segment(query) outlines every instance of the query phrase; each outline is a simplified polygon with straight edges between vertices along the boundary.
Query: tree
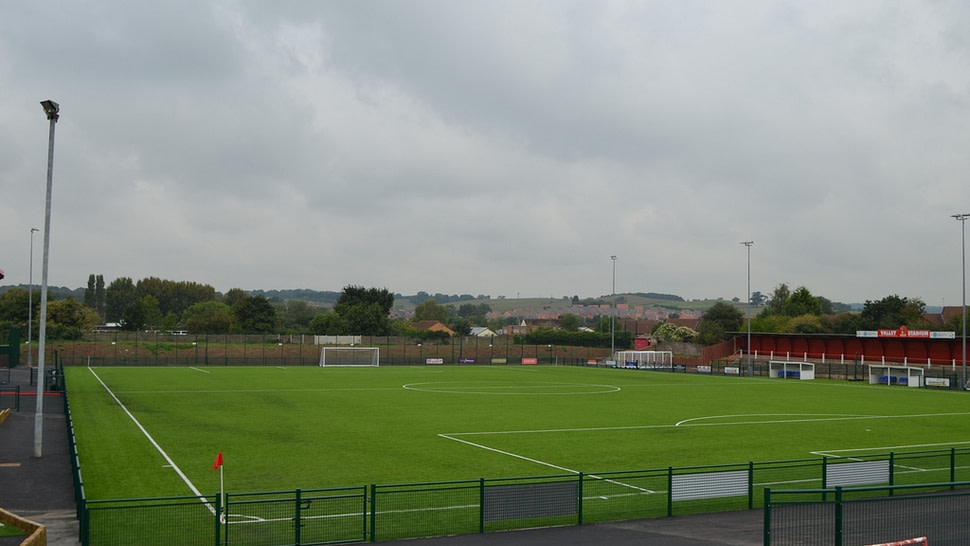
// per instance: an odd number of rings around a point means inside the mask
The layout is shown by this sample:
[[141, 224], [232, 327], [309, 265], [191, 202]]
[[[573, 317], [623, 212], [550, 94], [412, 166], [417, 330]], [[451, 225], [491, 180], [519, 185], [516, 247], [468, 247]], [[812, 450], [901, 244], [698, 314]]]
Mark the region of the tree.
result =
[[90, 274], [88, 279], [87, 286], [84, 293], [84, 297], [83, 304], [93, 309], [97, 308], [96, 307], [95, 294], [95, 274]]
[[[30, 295], [28, 291], [20, 288], [13, 288], [1, 294], [0, 295], [0, 321], [7, 321], [17, 324], [26, 324], [28, 317], [28, 303], [30, 299]], [[39, 302], [39, 297], [33, 297], [33, 303], [37, 309]], [[38, 313], [34, 313], [35, 318]]]
[[444, 322], [448, 319], [448, 308], [442, 305], [436, 304], [434, 299], [430, 299], [416, 306], [412, 318], [413, 321], [435, 320], [437, 321]]
[[720, 324], [725, 331], [731, 331], [735, 332], [740, 331], [744, 321], [744, 316], [742, 312], [734, 306], [724, 302], [717, 302], [702, 315], [700, 321], [701, 323], [708, 322], [714, 322]]
[[394, 302], [394, 295], [385, 288], [381, 289], [373, 288], [366, 289], [361, 286], [347, 285], [343, 290], [335, 306], [335, 311], [340, 312], [339, 307], [347, 307], [364, 304], [377, 304], [383, 311], [385, 315], [389, 314]]
[[121, 321], [128, 306], [137, 299], [134, 283], [130, 277], [122, 277], [116, 279], [107, 287], [105, 297], [105, 320], [109, 322], [117, 322]]
[[892, 295], [877, 301], [866, 301], [860, 314], [867, 329], [894, 329], [904, 325], [911, 327], [920, 326], [923, 322], [923, 315], [925, 311], [925, 304], [918, 298], [912, 300], [896, 295]]
[[457, 334], [461, 336], [466, 336], [471, 334], [471, 330], [472, 326], [470, 321], [463, 318], [459, 318], [452, 323], [451, 327], [453, 331]]
[[182, 317], [182, 324], [184, 328], [193, 333], [216, 334], [229, 333], [232, 320], [232, 312], [230, 307], [224, 303], [217, 301], [199, 302], [191, 306], [184, 311]]
[[156, 329], [160, 328], [163, 318], [158, 299], [149, 294], [144, 296], [142, 299], [143, 313], [145, 324], [145, 326], [150, 326]]
[[105, 311], [105, 307], [106, 299], [104, 277], [100, 274], [96, 275], [95, 294], [95, 310], [101, 317], [103, 319]]
[[390, 331], [390, 323], [389, 314], [394, 302], [394, 295], [385, 288], [381, 289], [373, 288], [366, 289], [360, 286], [348, 285], [343, 290], [334, 307], [334, 311], [339, 317], [341, 321], [330, 321], [329, 327], [339, 326], [343, 329], [338, 334], [381, 335], [387, 335]]
[[221, 301], [230, 307], [234, 307], [238, 302], [249, 297], [249, 295], [243, 290], [239, 288], [231, 288], [223, 297]]
[[760, 314], [765, 316], [770, 315], [780, 315], [784, 314], [784, 306], [791, 294], [789, 287], [784, 282], [775, 288], [767, 302], [765, 309]]
[[744, 314], [734, 306], [724, 302], [718, 302], [701, 316], [698, 332], [698, 341], [705, 345], [712, 345], [727, 340], [727, 332], [739, 332], [744, 322]]
[[817, 315], [821, 314], [822, 308], [817, 298], [814, 297], [806, 287], [800, 286], [794, 291], [782, 305], [782, 314], [791, 317], [796, 317], [807, 314]]
[[149, 277], [139, 281], [136, 286], [137, 297], [153, 296], [158, 303], [159, 309], [163, 316], [172, 313], [179, 315], [187, 308], [193, 304], [216, 299], [215, 291], [213, 287], [192, 282], [166, 280], [154, 277]]
[[79, 339], [83, 332], [92, 330], [99, 321], [99, 317], [94, 310], [69, 297], [55, 301], [49, 301], [47, 306], [48, 314], [47, 337], [53, 339]]
[[817, 315], [812, 313], [791, 318], [787, 323], [785, 329], [786, 333], [824, 333], [824, 329], [821, 318]]
[[331, 311], [324, 313], [319, 313], [312, 318], [309, 324], [310, 331], [314, 334], [321, 335], [340, 335], [346, 333], [349, 329], [345, 321], [335, 312]]
[[751, 293], [750, 300], [752, 306], [759, 307], [764, 305], [768, 300], [767, 296], [766, 296], [759, 291], [755, 291]]
[[567, 313], [559, 316], [559, 325], [561, 329], [566, 331], [573, 332], [578, 331], [580, 323], [580, 317], [574, 314]]
[[264, 295], [249, 296], [237, 302], [232, 309], [239, 330], [244, 333], [270, 333], [276, 330], [278, 321], [275, 308]]
[[289, 300], [276, 304], [277, 313], [280, 318], [281, 326], [285, 331], [305, 331], [309, 325], [310, 321], [317, 315], [317, 310], [310, 306], [308, 302], [301, 300]]
[[473, 304], [467, 303], [460, 305], [457, 312], [457, 316], [462, 318], [483, 317], [492, 310], [488, 304]]

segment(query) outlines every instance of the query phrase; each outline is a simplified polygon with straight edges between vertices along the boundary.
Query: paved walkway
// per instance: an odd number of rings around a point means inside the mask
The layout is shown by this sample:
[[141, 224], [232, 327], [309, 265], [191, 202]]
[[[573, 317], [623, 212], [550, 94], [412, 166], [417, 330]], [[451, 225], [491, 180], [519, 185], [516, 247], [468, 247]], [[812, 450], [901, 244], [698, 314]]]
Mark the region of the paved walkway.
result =
[[[0, 427], [0, 507], [47, 526], [49, 546], [79, 546], [79, 534], [67, 440], [66, 420], [63, 411], [63, 401], [57, 392], [45, 398], [43, 425], [42, 458], [33, 457], [36, 399], [34, 395], [35, 387], [29, 385], [29, 369], [10, 369], [10, 379], [0, 375], [9, 384], [0, 384], [0, 392], [14, 385], [21, 385], [21, 405]], [[760, 546], [763, 542], [761, 509], [621, 522], [436, 538], [381, 542], [384, 544], [406, 546], [504, 546], [515, 545], [546, 546], [573, 546], [593, 544], [608, 544], [612, 546], [642, 545], [685, 546]], [[11, 405], [12, 396], [0, 394], [0, 408]], [[20, 543], [0, 538], [0, 546]]]
[[5, 383], [0, 385], [0, 408], [12, 406], [14, 398], [7, 390], [19, 384], [21, 392], [19, 411], [13, 411], [5, 422], [0, 425], [0, 507], [47, 527], [47, 544], [53, 546], [76, 546], [80, 545], [67, 438], [66, 419], [63, 410], [63, 399], [58, 392], [45, 397], [42, 432], [41, 457], [34, 457], [36, 402], [36, 386], [30, 385], [30, 370], [15, 367], [0, 376]]

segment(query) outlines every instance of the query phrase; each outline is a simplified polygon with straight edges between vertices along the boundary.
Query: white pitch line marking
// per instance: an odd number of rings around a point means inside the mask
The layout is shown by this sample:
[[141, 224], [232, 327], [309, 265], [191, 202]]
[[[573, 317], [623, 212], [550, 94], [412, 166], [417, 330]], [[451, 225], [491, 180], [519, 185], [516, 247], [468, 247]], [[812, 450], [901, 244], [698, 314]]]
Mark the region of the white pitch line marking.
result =
[[189, 369], [199, 372], [208, 374], [210, 373], [212, 373], [207, 370], [206, 370], [199, 368], [193, 367], [189, 367]]
[[216, 515], [216, 508], [209, 503], [195, 486], [137, 419], [117, 397], [92, 368], [88, 368], [98, 381], [124, 412], [129, 417], [148, 440], [156, 449], [194, 494], [196, 496], [202, 499], [202, 503], [211, 511], [213, 515]]
[[[488, 451], [508, 456], [529, 462], [573, 474], [580, 474], [579, 471], [560, 466], [547, 462], [491, 447], [461, 439], [452, 437], [446, 434], [438, 434], [438, 436], [447, 439]], [[611, 483], [646, 493], [654, 493], [654, 491], [609, 479], [605, 479], [606, 482]], [[604, 479], [598, 476], [592, 475], [588, 476], [595, 479]]]

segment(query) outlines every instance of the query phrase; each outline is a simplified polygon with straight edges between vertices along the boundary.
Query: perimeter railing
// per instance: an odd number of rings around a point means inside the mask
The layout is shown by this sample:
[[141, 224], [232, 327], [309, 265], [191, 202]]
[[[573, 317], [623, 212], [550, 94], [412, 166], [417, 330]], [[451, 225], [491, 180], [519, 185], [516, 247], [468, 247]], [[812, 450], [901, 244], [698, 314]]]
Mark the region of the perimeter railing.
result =
[[[87, 500], [75, 452], [72, 448], [82, 545], [88, 546], [169, 544], [294, 545], [354, 543], [488, 532], [762, 508], [766, 509], [766, 544], [795, 544], [786, 537], [835, 532], [837, 520], [852, 534], [858, 525], [903, 532], [895, 518], [906, 518], [887, 500], [911, 499], [913, 493], [922, 493], [920, 508], [907, 508], [940, 514], [970, 506], [970, 463], [970, 448], [888, 453], [847, 459], [826, 458], [491, 479], [383, 485], [375, 484], [337, 488], [225, 494], [193, 497]], [[945, 523], [958, 531], [968, 526], [961, 514], [949, 516], [959, 522]], [[821, 543], [831, 543], [830, 534]]]
[[970, 521], [966, 518], [970, 505], [970, 482], [933, 484], [788, 490], [764, 489], [764, 545], [769, 546], [783, 546], [801, 544], [830, 544], [834, 546], [866, 544], [909, 544], [926, 543], [911, 540], [925, 536], [930, 544], [967, 544], [970, 539]]

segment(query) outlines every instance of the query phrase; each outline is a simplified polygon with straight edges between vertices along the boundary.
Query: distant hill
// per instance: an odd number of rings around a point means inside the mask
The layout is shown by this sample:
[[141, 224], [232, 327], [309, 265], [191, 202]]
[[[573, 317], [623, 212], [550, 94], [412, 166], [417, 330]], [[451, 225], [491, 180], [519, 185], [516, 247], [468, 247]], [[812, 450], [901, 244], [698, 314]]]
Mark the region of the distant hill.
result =
[[[437, 304], [457, 307], [463, 304], [488, 304], [494, 312], [503, 312], [518, 309], [553, 309], [573, 306], [573, 299], [568, 297], [556, 298], [494, 298], [482, 295], [474, 296], [469, 294], [453, 295], [437, 293], [433, 295], [423, 291], [413, 295], [395, 294], [394, 308], [411, 311], [417, 305], [433, 298]], [[686, 300], [677, 295], [648, 292], [646, 293], [619, 293], [615, 295], [616, 302], [633, 306], [660, 307], [671, 310], [687, 309], [704, 311], [719, 302], [736, 303], [721, 299]], [[337, 303], [342, 291], [321, 291], [309, 289], [283, 289], [263, 290], [246, 291], [251, 295], [261, 295], [270, 300], [301, 300], [315, 305], [328, 307]], [[52, 298], [61, 299], [69, 296], [78, 302], [83, 301], [85, 288], [49, 287]], [[578, 303], [582, 305], [609, 305], [613, 303], [613, 296], [608, 294], [602, 296], [579, 299]], [[15, 288], [27, 290], [27, 285], [0, 286], [0, 294]], [[860, 310], [863, 304], [844, 304], [855, 310]], [[927, 312], [933, 312], [935, 307], [927, 306]], [[35, 290], [40, 287], [35, 283]]]
[[253, 290], [246, 292], [252, 296], [261, 295], [270, 300], [278, 299], [285, 300], [299, 300], [322, 305], [332, 305], [337, 302], [342, 292], [326, 291], [319, 291], [308, 289], [288, 289], [286, 290]]
[[[62, 299], [69, 297], [79, 302], [83, 302], [84, 298], [85, 288], [71, 289], [67, 287], [48, 286], [48, 293], [51, 299]], [[0, 286], [0, 295], [12, 289], [21, 289], [26, 291], [30, 289], [30, 285], [24, 284], [14, 285]], [[35, 283], [32, 288], [36, 291], [40, 289], [40, 283]]]

